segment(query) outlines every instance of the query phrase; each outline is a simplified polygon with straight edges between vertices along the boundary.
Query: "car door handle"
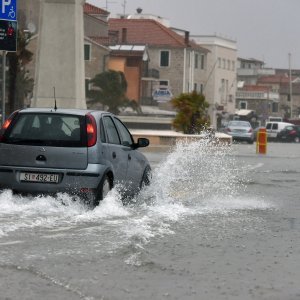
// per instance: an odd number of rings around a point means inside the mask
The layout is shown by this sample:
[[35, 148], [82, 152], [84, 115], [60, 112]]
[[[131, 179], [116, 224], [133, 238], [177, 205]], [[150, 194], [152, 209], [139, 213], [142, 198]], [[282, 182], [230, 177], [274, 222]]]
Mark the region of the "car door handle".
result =
[[114, 152], [113, 151], [112, 156], [115, 160], [116, 156], [116, 153]]

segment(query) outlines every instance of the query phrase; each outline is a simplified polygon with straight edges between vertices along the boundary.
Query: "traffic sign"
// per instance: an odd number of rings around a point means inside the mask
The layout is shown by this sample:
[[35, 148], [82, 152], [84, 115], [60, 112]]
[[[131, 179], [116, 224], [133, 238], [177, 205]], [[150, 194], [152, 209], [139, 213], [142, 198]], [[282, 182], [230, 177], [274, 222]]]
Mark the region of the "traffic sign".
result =
[[0, 20], [0, 50], [8, 51], [12, 52], [16, 52], [17, 36], [17, 21], [14, 21]]
[[0, 0], [0, 19], [4, 20], [15, 21], [17, 20], [17, 0]]

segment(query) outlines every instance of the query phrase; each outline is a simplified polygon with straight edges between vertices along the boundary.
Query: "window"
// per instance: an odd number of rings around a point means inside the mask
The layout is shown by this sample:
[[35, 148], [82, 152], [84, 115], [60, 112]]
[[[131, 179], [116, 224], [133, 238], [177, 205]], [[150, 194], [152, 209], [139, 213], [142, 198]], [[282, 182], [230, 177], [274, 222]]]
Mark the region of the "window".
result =
[[111, 117], [104, 117], [103, 120], [104, 126], [106, 129], [108, 140], [109, 143], [114, 144], [120, 144], [120, 141], [118, 133], [116, 128]]
[[84, 59], [85, 61], [89, 61], [91, 58], [91, 45], [89, 44], [84, 44]]
[[205, 67], [205, 58], [204, 54], [201, 54], [200, 57], [200, 68], [203, 70]]
[[103, 122], [104, 121], [100, 120], [100, 138], [102, 143], [106, 143], [106, 138], [104, 129]]
[[235, 71], [235, 61], [232, 61], [232, 71]]
[[243, 109], [247, 109], [247, 102], [245, 101], [240, 101], [239, 104], [240, 107], [238, 108]]
[[227, 60], [223, 59], [223, 69], [226, 69], [226, 61]]
[[195, 69], [198, 69], [199, 57], [199, 56], [196, 52], [195, 54]]
[[278, 112], [279, 108], [278, 102], [273, 102], [272, 105], [272, 112]]
[[194, 83], [194, 91], [197, 91], [197, 83]]
[[160, 86], [168, 86], [169, 85], [169, 81], [167, 80], [162, 80], [159, 82]]
[[84, 122], [84, 117], [78, 116], [58, 114], [52, 113], [53, 114], [43, 113], [25, 113], [23, 114], [19, 114], [14, 125], [6, 138], [6, 142], [21, 144], [40, 146], [67, 147], [81, 147], [85, 145], [84, 130], [85, 127]]
[[170, 55], [169, 51], [166, 51], [164, 50], [160, 52], [160, 67], [169, 67], [170, 61], [169, 63]]
[[133, 142], [131, 135], [127, 129], [124, 125], [119, 119], [115, 118], [114, 119], [114, 120], [119, 131], [121, 136], [122, 144], [122, 145], [130, 147], [128, 146], [130, 146], [134, 143]]
[[204, 86], [203, 84], [200, 84], [200, 93], [203, 94]]
[[218, 61], [218, 67], [221, 68], [221, 58], [219, 56]]

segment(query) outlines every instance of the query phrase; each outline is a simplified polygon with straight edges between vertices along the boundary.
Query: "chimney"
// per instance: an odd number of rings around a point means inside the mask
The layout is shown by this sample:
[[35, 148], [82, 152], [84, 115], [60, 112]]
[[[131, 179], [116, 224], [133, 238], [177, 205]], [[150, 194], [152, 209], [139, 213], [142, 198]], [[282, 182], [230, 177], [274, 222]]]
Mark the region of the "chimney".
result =
[[188, 47], [189, 45], [189, 31], [185, 31], [185, 43]]
[[122, 32], [121, 41], [122, 44], [126, 44], [127, 42], [127, 28], [122, 28]]

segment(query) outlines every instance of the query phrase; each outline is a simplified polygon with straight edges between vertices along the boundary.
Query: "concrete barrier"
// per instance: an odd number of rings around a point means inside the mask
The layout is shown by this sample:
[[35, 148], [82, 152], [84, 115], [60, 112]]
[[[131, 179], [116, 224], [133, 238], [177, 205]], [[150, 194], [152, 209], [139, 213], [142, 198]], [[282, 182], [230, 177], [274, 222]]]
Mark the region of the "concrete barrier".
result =
[[[130, 130], [133, 137], [136, 140], [141, 137], [148, 138], [150, 142], [150, 145], [155, 146], [170, 146], [175, 145], [179, 141], [194, 141], [198, 139], [205, 138], [205, 135], [197, 134], [184, 134], [179, 132], [163, 130]], [[232, 137], [224, 133], [215, 132], [213, 139], [220, 143], [231, 144], [232, 142]]]

